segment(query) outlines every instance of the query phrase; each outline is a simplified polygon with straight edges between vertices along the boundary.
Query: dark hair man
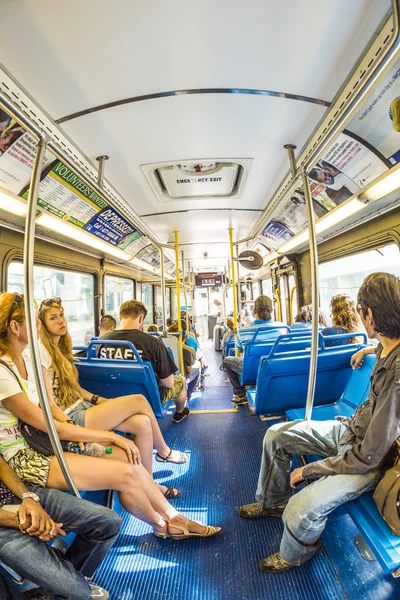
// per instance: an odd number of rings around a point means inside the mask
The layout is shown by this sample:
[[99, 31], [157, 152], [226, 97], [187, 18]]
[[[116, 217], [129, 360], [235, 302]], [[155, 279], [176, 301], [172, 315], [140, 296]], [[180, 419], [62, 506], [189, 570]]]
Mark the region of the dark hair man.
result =
[[[178, 369], [168, 352], [165, 346], [157, 337], [149, 335], [143, 331], [145, 318], [147, 314], [147, 310], [143, 303], [136, 300], [130, 300], [122, 304], [120, 308], [120, 323], [117, 329], [106, 334], [100, 338], [107, 340], [130, 341], [134, 345], [142, 359], [151, 362], [159, 382], [160, 394], [163, 405], [169, 400], [174, 400], [176, 407], [176, 411], [173, 417], [173, 422], [178, 423], [185, 419], [189, 414], [189, 410], [186, 406], [187, 395], [185, 378], [174, 374]], [[99, 354], [100, 358], [119, 358], [136, 360], [130, 348], [108, 345], [100, 347]]]
[[112, 331], [116, 328], [117, 324], [117, 322], [115, 318], [111, 315], [105, 315], [101, 318], [99, 326], [99, 336], [105, 335], [106, 334]]
[[[109, 598], [109, 593], [98, 586], [87, 581], [85, 577], [91, 577], [106, 555], [118, 534], [121, 526], [121, 519], [116, 513], [106, 508], [74, 497], [53, 489], [36, 488], [28, 489], [17, 475], [4, 460], [0, 457], [0, 559], [20, 575], [55, 595], [73, 600], [87, 600], [93, 598], [105, 600]], [[50, 547], [46, 542], [67, 532], [75, 532], [77, 536], [65, 556]], [[12, 591], [12, 598], [26, 597]], [[8, 598], [5, 592], [0, 598]], [[0, 593], [2, 585], [0, 580]]]
[[[243, 332], [250, 330], [255, 332], [257, 328], [268, 325], [272, 330], [274, 326], [282, 326], [283, 322], [273, 321], [272, 317], [273, 305], [272, 301], [268, 296], [260, 295], [255, 302], [254, 311], [256, 319], [250, 326], [241, 328], [238, 332], [236, 338], [236, 346], [242, 355], [244, 348]], [[223, 366], [233, 388], [234, 393], [232, 403], [237, 406], [243, 404], [247, 404], [246, 392], [246, 388], [240, 383], [238, 375], [242, 373], [243, 363], [243, 355], [232, 357], [226, 357], [223, 361]], [[264, 333], [263, 340], [266, 336], [271, 337], [276, 337], [280, 334], [277, 330], [273, 330], [270, 335]]]
[[[394, 445], [399, 433], [400, 411], [400, 278], [386, 273], [373, 273], [365, 279], [359, 291], [357, 308], [369, 338], [380, 341], [376, 349], [377, 360], [372, 374], [370, 394], [365, 402], [359, 406], [352, 418], [346, 421], [299, 421], [274, 425], [267, 432], [264, 439], [262, 461], [256, 495], [257, 503], [240, 507], [239, 514], [245, 518], [268, 517], [282, 517], [285, 526], [279, 552], [261, 561], [259, 565], [262, 570], [271, 573], [282, 572], [301, 565], [311, 559], [322, 547], [321, 535], [324, 529], [328, 514], [338, 506], [359, 496], [376, 485], [381, 476], [383, 466]], [[289, 477], [292, 455], [319, 455], [325, 458], [294, 470]], [[375, 352], [374, 348], [368, 347], [356, 353], [350, 361], [353, 368], [360, 366], [366, 354]], [[292, 488], [302, 483], [305, 478], [317, 480], [292, 497]]]

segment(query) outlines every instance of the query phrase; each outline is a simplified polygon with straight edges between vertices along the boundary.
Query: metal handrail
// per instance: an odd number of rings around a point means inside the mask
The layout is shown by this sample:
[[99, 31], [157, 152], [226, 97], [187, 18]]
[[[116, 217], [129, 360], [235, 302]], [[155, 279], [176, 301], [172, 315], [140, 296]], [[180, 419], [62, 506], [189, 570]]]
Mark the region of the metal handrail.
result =
[[23, 256], [24, 265], [25, 314], [27, 326], [28, 340], [34, 368], [34, 373], [40, 404], [53, 450], [69, 489], [72, 494], [79, 498], [80, 494], [74, 482], [63, 452], [52, 415], [43, 375], [37, 334], [36, 313], [34, 297], [34, 280], [33, 275], [36, 216], [38, 193], [42, 165], [46, 149], [46, 142], [43, 135], [39, 140], [32, 173], [27, 204], [27, 209]]

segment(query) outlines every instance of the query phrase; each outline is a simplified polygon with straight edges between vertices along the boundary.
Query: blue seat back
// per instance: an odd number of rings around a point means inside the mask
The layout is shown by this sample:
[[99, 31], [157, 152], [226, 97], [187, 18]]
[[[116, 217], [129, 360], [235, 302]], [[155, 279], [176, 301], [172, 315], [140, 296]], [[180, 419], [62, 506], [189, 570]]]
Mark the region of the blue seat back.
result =
[[[277, 340], [272, 348], [268, 357], [261, 358], [257, 379], [256, 393], [249, 400], [253, 414], [282, 415], [289, 409], [305, 406], [308, 386], [310, 359], [310, 350], [301, 350], [286, 352], [276, 352], [279, 348], [279, 340]], [[344, 390], [352, 372], [350, 361], [352, 355], [364, 345], [358, 344], [348, 344], [344, 346], [325, 348], [321, 334], [318, 355], [316, 386], [314, 404], [316, 406], [334, 402], [340, 397]], [[355, 334], [343, 334], [353, 338]]]
[[[276, 339], [272, 339], [263, 343], [249, 343], [245, 345], [242, 373], [240, 379], [242, 385], [254, 385], [257, 379], [258, 370], [261, 357], [266, 357], [270, 354], [271, 350], [275, 343]], [[309, 348], [311, 344], [311, 332], [306, 331], [301, 335], [297, 332], [286, 335], [282, 335], [277, 338], [280, 353], [287, 352]]]
[[247, 327], [239, 330], [240, 334], [240, 339], [243, 344], [252, 343], [261, 343], [267, 340], [272, 339], [276, 339], [280, 335], [285, 333], [289, 333], [289, 327], [285, 325], [263, 325], [261, 326], [257, 326]]
[[[169, 404], [162, 405], [157, 381], [152, 364], [142, 360], [133, 344], [127, 341], [97, 340], [89, 343], [87, 350], [87, 357], [79, 360], [76, 364], [78, 370], [80, 386], [91, 392], [106, 397], [112, 398], [134, 394], [143, 394], [150, 404], [157, 418], [164, 418]], [[131, 348], [136, 359], [112, 359], [98, 358], [94, 356], [93, 347], [107, 345]]]
[[376, 360], [376, 355], [365, 355], [362, 367], [352, 370], [350, 378], [342, 395], [339, 401], [344, 402], [354, 410], [367, 399], [369, 392], [372, 373]]

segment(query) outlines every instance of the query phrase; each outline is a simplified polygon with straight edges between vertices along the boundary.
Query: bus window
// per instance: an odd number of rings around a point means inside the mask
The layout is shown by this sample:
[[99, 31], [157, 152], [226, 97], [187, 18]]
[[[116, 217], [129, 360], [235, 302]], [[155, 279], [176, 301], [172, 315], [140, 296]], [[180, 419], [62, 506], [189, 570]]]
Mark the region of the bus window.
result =
[[106, 275], [104, 280], [105, 308], [105, 313], [110, 314], [116, 318], [119, 318], [119, 308], [123, 302], [134, 299], [134, 282], [130, 279], [124, 279], [124, 278]]
[[296, 316], [298, 311], [297, 296], [296, 290], [292, 291], [296, 284], [295, 278], [294, 275], [290, 275], [288, 279], [289, 290], [291, 301], [292, 299], [291, 308], [291, 320], [290, 325], [294, 322], [295, 315]]
[[364, 279], [369, 274], [379, 271], [387, 272], [399, 276], [400, 274], [400, 255], [398, 246], [393, 243], [379, 249], [360, 253], [350, 256], [328, 262], [319, 265], [320, 307], [323, 312], [328, 316], [330, 312], [330, 301], [333, 296], [341, 293], [349, 295], [356, 299], [358, 290]]
[[253, 300], [254, 300], [260, 295], [259, 292], [259, 285], [258, 281], [252, 283], [252, 292]]
[[[62, 298], [65, 315], [68, 321], [68, 329], [73, 341], [74, 345], [85, 345], [94, 334], [94, 276], [90, 274], [79, 273], [70, 271], [64, 271], [48, 267], [34, 266], [34, 298], [40, 305], [40, 301], [47, 298], [58, 297]], [[23, 293], [24, 289], [23, 270], [23, 263], [13, 262], [8, 266], [7, 283], [7, 291]]]
[[272, 299], [273, 294], [272, 289], [272, 279], [270, 278], [268, 279], [262, 280], [261, 283], [262, 295], [268, 296], [268, 297]]
[[145, 306], [148, 312], [144, 322], [147, 325], [154, 323], [153, 298], [153, 286], [149, 284], [142, 283], [142, 302]]

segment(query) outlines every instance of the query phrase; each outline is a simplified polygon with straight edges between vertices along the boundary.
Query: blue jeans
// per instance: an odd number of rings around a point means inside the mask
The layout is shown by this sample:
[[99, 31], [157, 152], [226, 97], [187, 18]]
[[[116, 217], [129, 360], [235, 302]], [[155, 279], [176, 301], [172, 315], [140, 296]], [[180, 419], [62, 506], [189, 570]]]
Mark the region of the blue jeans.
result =
[[63, 523], [63, 529], [68, 533], [73, 532], [77, 534], [67, 553], [63, 555], [35, 537], [23, 534], [17, 529], [0, 527], [0, 559], [20, 575], [58, 596], [72, 600], [87, 600], [90, 596], [91, 592], [85, 577], [91, 577], [106, 555], [118, 534], [121, 526], [121, 519], [116, 513], [104, 507], [74, 497], [57, 490], [49, 489], [33, 488], [40, 498], [42, 506], [54, 521]]
[[376, 485], [381, 474], [379, 469], [363, 474], [339, 474], [322, 477], [292, 496], [290, 485], [290, 472], [292, 455], [318, 455], [322, 457], [334, 456], [345, 453], [352, 445], [340, 444], [340, 439], [347, 427], [339, 421], [299, 421], [274, 425], [267, 432], [264, 438], [262, 459], [256, 495], [256, 499], [265, 508], [287, 505], [283, 514], [284, 531], [280, 547], [280, 554], [289, 564], [298, 566], [309, 560], [320, 550], [322, 543], [320, 537], [324, 529], [329, 514], [338, 506], [359, 496]]
[[188, 383], [187, 390], [187, 402], [189, 402], [191, 398], [193, 391], [195, 387], [198, 387], [200, 380], [200, 370], [197, 368], [193, 367], [191, 373], [186, 375], [186, 378]]

